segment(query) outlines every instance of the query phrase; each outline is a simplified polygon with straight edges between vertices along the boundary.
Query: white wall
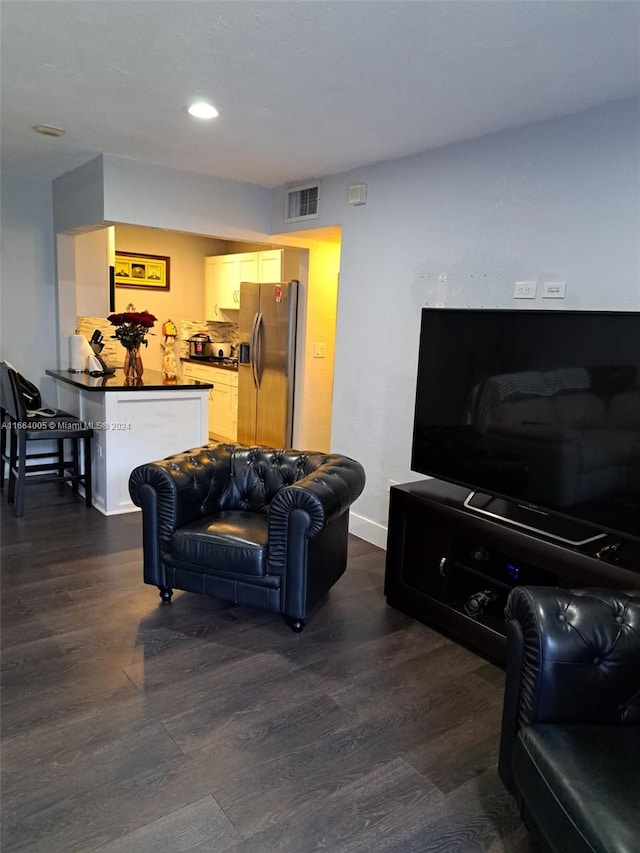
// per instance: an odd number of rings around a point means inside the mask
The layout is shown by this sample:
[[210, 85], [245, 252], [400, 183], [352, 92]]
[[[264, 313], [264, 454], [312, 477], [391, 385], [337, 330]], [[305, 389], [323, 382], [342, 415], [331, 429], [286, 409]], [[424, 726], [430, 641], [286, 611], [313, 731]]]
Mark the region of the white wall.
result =
[[110, 236], [109, 229], [105, 228], [77, 235], [75, 239], [75, 264], [76, 310], [78, 315], [89, 316], [106, 316], [109, 311], [109, 274], [110, 252]]
[[[314, 227], [341, 223], [343, 230], [336, 350], [332, 448], [361, 460], [367, 474], [367, 487], [356, 505], [354, 532], [384, 544], [388, 504], [387, 479], [403, 482], [418, 478], [409, 468], [420, 309], [424, 305], [513, 307], [513, 284], [518, 279], [560, 279], [568, 282], [564, 307], [640, 310], [640, 102], [634, 98], [560, 119], [535, 124], [461, 144], [322, 179], [321, 214]], [[272, 194], [272, 232], [300, 230], [305, 224], [287, 228], [282, 218], [284, 187]], [[351, 208], [347, 202], [348, 186], [359, 182], [368, 184], [368, 204]], [[538, 298], [518, 307], [548, 307], [548, 301]], [[447, 275], [446, 283], [438, 283], [438, 275]]]
[[55, 233], [62, 233], [80, 229], [84, 230], [88, 226], [102, 223], [104, 205], [103, 184], [103, 158], [101, 154], [88, 162], [60, 176], [53, 181], [53, 208]]
[[161, 167], [110, 155], [104, 155], [104, 218], [115, 223], [128, 223], [232, 239], [264, 241], [268, 228], [270, 209], [270, 190], [265, 187]]
[[51, 181], [3, 173], [1, 181], [2, 208], [1, 213], [1, 233], [2, 239], [0, 293], [0, 357], [6, 359], [44, 390], [44, 371], [57, 363], [56, 340], [56, 292]]

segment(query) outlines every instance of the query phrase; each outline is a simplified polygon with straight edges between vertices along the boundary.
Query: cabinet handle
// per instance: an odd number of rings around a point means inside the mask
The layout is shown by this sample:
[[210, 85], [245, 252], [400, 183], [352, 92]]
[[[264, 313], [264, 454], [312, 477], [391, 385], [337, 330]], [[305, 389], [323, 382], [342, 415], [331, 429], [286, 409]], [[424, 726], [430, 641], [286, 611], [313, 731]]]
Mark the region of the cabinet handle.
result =
[[447, 558], [448, 557], [444, 556], [440, 559], [439, 564], [439, 571], [440, 575], [444, 577], [446, 574]]

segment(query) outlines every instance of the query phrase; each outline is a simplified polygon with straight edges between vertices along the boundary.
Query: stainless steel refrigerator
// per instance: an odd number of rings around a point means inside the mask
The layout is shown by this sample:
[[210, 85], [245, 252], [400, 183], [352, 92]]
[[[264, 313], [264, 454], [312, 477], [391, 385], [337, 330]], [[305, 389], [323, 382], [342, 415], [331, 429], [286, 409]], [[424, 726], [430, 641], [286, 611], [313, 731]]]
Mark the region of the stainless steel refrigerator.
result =
[[298, 292], [298, 281], [285, 283], [242, 283], [240, 291], [238, 389], [238, 441], [247, 444], [257, 444], [275, 447], [292, 447], [294, 380]]

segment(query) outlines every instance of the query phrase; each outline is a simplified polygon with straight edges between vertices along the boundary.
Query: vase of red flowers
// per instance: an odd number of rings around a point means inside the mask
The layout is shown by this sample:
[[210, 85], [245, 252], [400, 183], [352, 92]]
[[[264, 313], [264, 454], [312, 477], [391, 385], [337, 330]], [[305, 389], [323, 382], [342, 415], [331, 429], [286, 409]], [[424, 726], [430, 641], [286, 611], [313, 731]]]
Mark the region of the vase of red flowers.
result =
[[108, 319], [110, 323], [116, 327], [113, 337], [119, 340], [126, 350], [124, 369], [125, 381], [130, 382], [137, 381], [142, 377], [143, 367], [140, 351], [142, 345], [148, 346], [147, 335], [158, 319], [147, 311], [136, 312], [131, 310], [121, 313], [116, 313], [109, 315]]
[[136, 381], [142, 377], [143, 373], [143, 365], [140, 353], [138, 348], [130, 348], [126, 350], [124, 365], [124, 376], [127, 384], [135, 384], [134, 380]]

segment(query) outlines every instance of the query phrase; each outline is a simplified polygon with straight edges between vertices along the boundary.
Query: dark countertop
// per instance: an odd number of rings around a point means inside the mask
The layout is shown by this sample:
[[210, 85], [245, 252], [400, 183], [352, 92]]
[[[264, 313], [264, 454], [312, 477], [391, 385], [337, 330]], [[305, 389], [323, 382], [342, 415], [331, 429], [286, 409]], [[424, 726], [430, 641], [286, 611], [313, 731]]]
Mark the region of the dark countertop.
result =
[[181, 357], [179, 361], [201, 365], [199, 366], [213, 367], [217, 369], [226, 370], [234, 372], [238, 371], [237, 363], [233, 364], [229, 363], [225, 363], [220, 360], [212, 359], [211, 360], [207, 359], [186, 357]]
[[47, 375], [65, 383], [86, 391], [123, 391], [156, 390], [177, 390], [194, 389], [203, 390], [214, 387], [212, 383], [199, 381], [195, 383], [190, 380], [165, 380], [161, 372], [145, 368], [142, 378], [135, 384], [125, 384], [125, 381], [122, 368], [116, 368], [115, 374], [109, 376], [93, 377], [86, 373], [72, 373], [64, 369], [54, 369], [45, 371]]

